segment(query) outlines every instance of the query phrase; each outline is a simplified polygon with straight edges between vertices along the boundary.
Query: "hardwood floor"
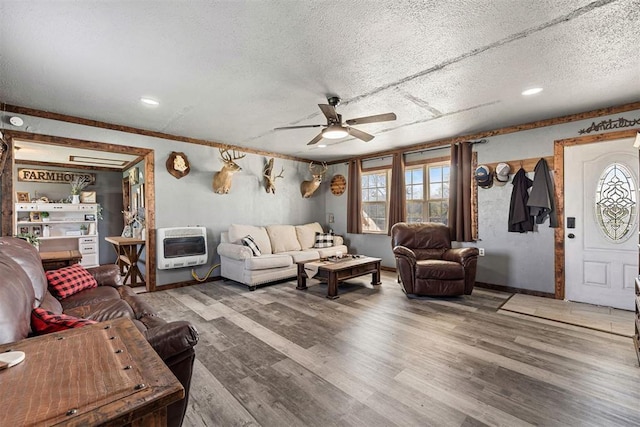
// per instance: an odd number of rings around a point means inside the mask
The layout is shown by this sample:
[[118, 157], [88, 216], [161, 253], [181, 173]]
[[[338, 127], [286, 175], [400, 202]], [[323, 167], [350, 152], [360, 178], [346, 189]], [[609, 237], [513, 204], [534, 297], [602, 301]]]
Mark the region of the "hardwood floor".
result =
[[196, 348], [197, 356], [185, 426], [374, 426], [401, 425], [466, 426], [575, 425], [585, 426], [640, 425], [640, 373], [631, 339], [597, 331], [522, 316], [495, 312], [511, 294], [476, 288], [471, 296], [442, 299], [409, 299], [403, 294], [392, 273], [382, 272], [382, 286], [372, 288], [370, 274], [339, 288], [339, 299], [332, 301], [325, 298], [327, 286], [310, 279], [308, 291], [296, 291], [294, 281], [261, 288], [253, 292], [235, 282], [215, 282], [142, 295], [168, 320], [187, 319], [199, 328], [201, 339]]

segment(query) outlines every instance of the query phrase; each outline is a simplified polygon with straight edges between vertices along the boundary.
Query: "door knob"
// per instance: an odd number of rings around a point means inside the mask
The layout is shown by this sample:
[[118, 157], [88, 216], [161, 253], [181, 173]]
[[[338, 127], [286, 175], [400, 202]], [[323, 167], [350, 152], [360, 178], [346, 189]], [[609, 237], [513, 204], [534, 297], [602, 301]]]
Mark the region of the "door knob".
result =
[[573, 233], [569, 233], [568, 236], [569, 239], [571, 239], [575, 238], [575, 235]]

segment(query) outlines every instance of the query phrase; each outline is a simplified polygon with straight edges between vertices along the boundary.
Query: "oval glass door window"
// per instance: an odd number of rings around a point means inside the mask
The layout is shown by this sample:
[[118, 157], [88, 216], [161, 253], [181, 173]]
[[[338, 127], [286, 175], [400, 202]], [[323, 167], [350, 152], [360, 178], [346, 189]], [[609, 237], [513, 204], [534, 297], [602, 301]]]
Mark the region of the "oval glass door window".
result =
[[595, 204], [596, 218], [599, 226], [605, 236], [614, 241], [625, 241], [631, 236], [637, 214], [636, 191], [637, 187], [629, 168], [619, 163], [613, 163], [605, 168], [596, 187]]

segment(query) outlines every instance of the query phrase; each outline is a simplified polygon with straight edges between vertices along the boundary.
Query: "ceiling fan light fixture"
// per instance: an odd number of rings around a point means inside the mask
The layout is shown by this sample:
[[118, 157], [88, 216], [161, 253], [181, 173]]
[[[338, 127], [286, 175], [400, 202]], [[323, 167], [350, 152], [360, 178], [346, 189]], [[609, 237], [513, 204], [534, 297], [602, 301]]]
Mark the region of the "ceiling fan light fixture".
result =
[[331, 125], [322, 131], [322, 137], [329, 139], [340, 139], [345, 137], [349, 135], [348, 131], [341, 126], [337, 125]]

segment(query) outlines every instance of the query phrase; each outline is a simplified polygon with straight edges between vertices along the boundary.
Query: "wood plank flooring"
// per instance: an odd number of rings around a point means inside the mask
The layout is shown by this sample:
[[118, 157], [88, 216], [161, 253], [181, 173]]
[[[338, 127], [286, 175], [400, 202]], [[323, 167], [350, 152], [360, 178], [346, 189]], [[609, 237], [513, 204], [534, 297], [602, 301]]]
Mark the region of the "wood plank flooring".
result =
[[512, 294], [476, 288], [471, 296], [441, 299], [409, 299], [402, 293], [393, 273], [383, 272], [381, 286], [372, 288], [370, 275], [350, 281], [339, 289], [339, 300], [326, 300], [327, 286], [310, 279], [308, 291], [297, 291], [295, 281], [259, 288], [254, 293], [234, 282], [214, 282], [142, 295], [167, 320], [189, 319], [199, 330], [200, 336], [185, 426], [470, 426], [492, 425], [509, 426], [540, 425], [621, 426], [640, 425], [640, 374], [631, 338], [515, 314], [496, 311]]

